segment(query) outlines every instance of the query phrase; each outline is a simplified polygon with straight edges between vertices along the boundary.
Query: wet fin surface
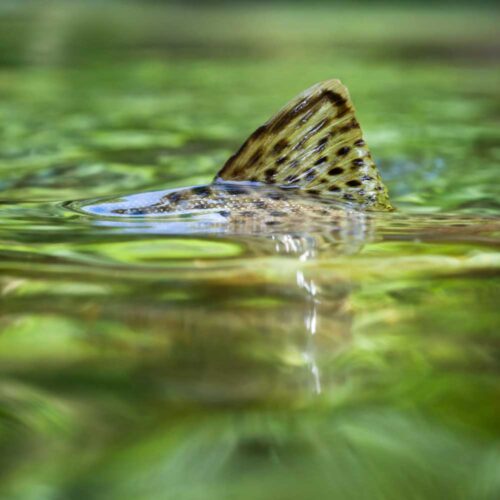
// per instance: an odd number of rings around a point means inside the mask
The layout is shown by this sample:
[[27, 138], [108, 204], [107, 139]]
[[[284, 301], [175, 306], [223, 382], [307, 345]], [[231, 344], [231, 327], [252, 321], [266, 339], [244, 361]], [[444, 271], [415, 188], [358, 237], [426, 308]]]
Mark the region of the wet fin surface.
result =
[[348, 91], [339, 80], [329, 80], [315, 85], [295, 98], [265, 124], [257, 129], [226, 163], [216, 176], [215, 182], [230, 181], [250, 181], [303, 190], [312, 195], [326, 196], [346, 202], [351, 202], [370, 210], [392, 210], [388, 194], [362, 135]]

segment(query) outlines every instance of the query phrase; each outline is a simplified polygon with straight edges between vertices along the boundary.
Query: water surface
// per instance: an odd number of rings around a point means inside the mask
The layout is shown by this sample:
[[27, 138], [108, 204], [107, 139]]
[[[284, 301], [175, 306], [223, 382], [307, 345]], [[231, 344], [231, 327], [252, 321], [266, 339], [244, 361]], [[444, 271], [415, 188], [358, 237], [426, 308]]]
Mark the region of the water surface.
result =
[[[15, 499], [313, 498], [366, 499], [436, 498], [491, 499], [500, 497], [500, 388], [498, 320], [499, 216], [498, 197], [500, 64], [496, 61], [498, 13], [492, 10], [373, 10], [290, 7], [196, 9], [155, 5], [107, 4], [103, 7], [49, 3], [44, 6], [4, 4], [0, 11], [0, 120], [0, 496]], [[313, 82], [337, 76], [349, 86], [368, 140], [398, 212], [363, 217], [332, 240], [307, 230], [273, 236], [215, 233], [181, 220], [112, 219], [68, 209], [66, 201], [120, 196], [208, 182], [238, 144], [287, 100]]]

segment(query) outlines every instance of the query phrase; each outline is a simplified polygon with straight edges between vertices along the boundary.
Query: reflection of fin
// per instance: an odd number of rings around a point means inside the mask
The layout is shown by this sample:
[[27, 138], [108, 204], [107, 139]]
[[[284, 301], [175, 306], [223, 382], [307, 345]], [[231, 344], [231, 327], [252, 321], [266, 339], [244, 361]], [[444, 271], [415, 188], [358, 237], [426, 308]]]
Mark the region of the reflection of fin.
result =
[[296, 187], [314, 195], [328, 195], [344, 201], [350, 201], [375, 210], [387, 210], [391, 208], [387, 192], [364, 140], [347, 89], [337, 80], [329, 80], [311, 87], [290, 102], [268, 122], [259, 128], [250, 136], [237, 153], [228, 160], [216, 177], [216, 181], [253, 181], [285, 187]]

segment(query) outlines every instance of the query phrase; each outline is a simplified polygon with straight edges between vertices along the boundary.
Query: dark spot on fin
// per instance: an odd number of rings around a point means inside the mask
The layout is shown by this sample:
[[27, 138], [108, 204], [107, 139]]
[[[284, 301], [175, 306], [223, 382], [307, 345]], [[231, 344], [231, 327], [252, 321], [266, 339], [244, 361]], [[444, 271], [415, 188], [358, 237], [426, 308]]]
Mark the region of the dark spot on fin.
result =
[[328, 90], [324, 92], [326, 93], [325, 94], [330, 101], [336, 106], [341, 108], [345, 106], [347, 103], [347, 98], [340, 94], [340, 93], [332, 91], [333, 90]]
[[281, 153], [288, 145], [288, 143], [285, 139], [281, 139], [275, 143], [273, 147], [273, 153], [277, 155]]
[[256, 151], [255, 151], [250, 159], [250, 163], [253, 164], [258, 162], [261, 158], [263, 154], [263, 150], [260, 148]]
[[315, 161], [314, 165], [317, 166], [328, 161], [328, 158], [326, 156], [322, 156], [324, 157], [321, 157], [317, 160]]
[[331, 169], [328, 172], [329, 175], [339, 175], [343, 173], [345, 171], [340, 167], [335, 167]]
[[361, 181], [360, 181], [356, 179], [345, 182], [347, 183], [345, 184], [350, 187], [360, 187], [362, 185]]
[[313, 169], [309, 170], [305, 176], [305, 178], [307, 181], [311, 181], [316, 178], [316, 171]]
[[266, 182], [272, 182], [272, 178], [276, 175], [277, 171], [276, 168], [270, 167], [271, 168], [267, 168], [265, 172]]

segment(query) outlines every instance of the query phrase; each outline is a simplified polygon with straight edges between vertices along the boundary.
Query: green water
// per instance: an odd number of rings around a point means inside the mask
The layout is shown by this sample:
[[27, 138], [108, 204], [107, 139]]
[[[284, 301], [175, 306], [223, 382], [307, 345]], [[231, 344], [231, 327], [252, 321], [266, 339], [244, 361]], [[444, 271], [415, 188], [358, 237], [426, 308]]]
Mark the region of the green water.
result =
[[[0, 12], [0, 497], [10, 499], [377, 499], [491, 499], [500, 498], [499, 237], [499, 62], [498, 11], [475, 9], [451, 10], [278, 7], [181, 8], [151, 4], [3, 3]], [[356, 248], [333, 246], [311, 260], [282, 253], [266, 238], [169, 234], [151, 225], [115, 226], [65, 209], [64, 201], [141, 192], [207, 182], [241, 141], [286, 101], [312, 83], [339, 76], [350, 88], [365, 134], [399, 212], [373, 218], [366, 237]]]

